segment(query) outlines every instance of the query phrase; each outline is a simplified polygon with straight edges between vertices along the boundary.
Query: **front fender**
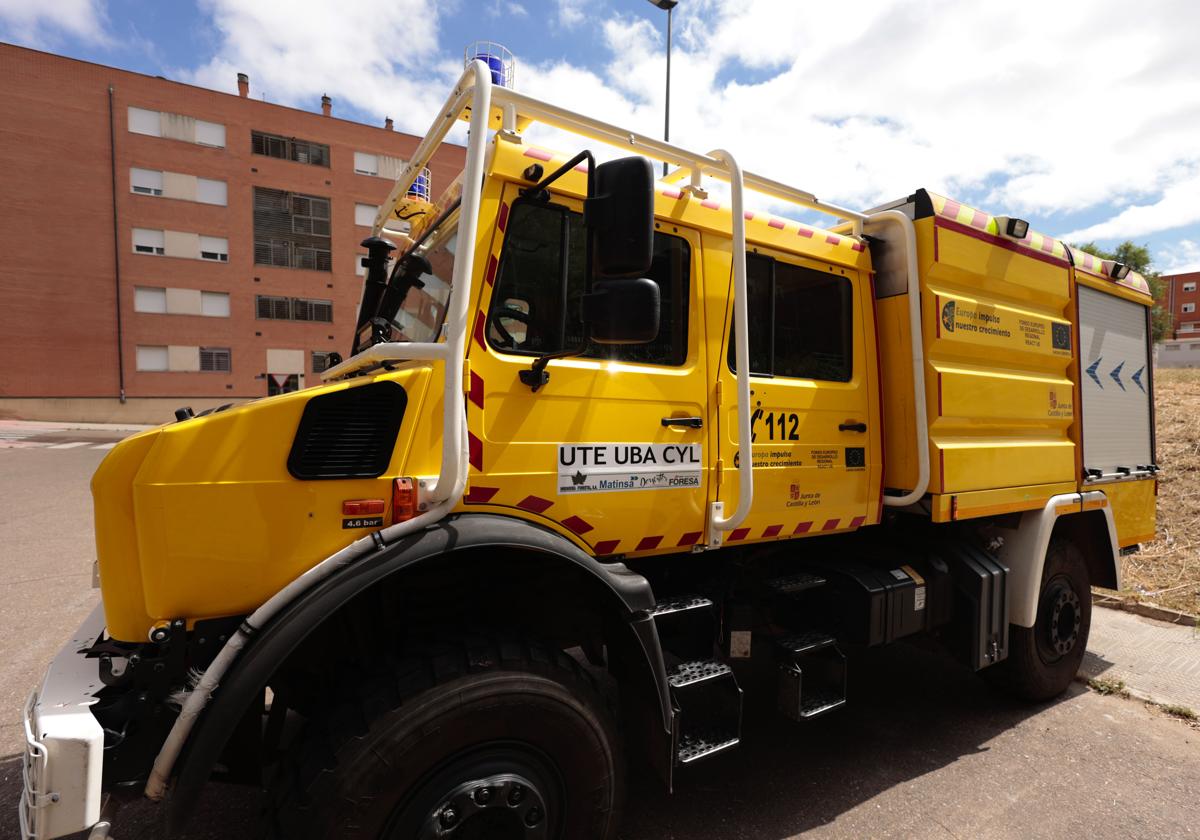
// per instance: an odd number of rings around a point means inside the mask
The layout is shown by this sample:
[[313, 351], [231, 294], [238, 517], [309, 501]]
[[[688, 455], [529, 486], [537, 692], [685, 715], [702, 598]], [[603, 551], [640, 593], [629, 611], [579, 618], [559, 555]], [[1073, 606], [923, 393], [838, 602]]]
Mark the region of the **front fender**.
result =
[[[602, 582], [612, 597], [612, 605], [631, 618], [652, 608], [655, 602], [649, 581], [618, 563], [602, 563], [559, 535], [530, 522], [491, 514], [464, 514], [448, 518], [370, 554], [314, 586], [258, 633], [238, 658], [194, 728], [177, 767], [176, 779], [168, 803], [167, 821], [173, 832], [185, 821], [201, 787], [206, 783], [226, 744], [248, 707], [262, 691], [279, 665], [340, 606], [386, 578], [428, 560], [467, 549], [488, 548], [517, 548], [576, 565]], [[669, 720], [669, 697], [667, 693], [665, 672], [652, 621], [637, 621], [634, 626], [656, 682], [664, 720]]]

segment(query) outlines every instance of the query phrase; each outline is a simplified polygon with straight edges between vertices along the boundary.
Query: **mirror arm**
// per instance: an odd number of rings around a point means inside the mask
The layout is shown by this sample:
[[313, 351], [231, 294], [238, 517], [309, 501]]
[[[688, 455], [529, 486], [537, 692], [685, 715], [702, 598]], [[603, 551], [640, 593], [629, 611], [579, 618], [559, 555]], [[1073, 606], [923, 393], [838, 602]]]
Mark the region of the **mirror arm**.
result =
[[520, 191], [521, 195], [545, 201], [548, 197], [547, 189], [550, 185], [576, 166], [585, 160], [588, 162], [587, 176], [588, 180], [588, 195], [592, 195], [593, 179], [593, 174], [595, 167], [595, 160], [590, 150], [584, 150], [569, 160], [552, 173], [533, 186]]
[[532, 363], [530, 369], [519, 371], [519, 378], [522, 383], [530, 387], [535, 394], [539, 389], [548, 383], [550, 375], [545, 369], [550, 361], [563, 358], [567, 358], [579, 355], [586, 350], [586, 346], [582, 347], [539, 356]]

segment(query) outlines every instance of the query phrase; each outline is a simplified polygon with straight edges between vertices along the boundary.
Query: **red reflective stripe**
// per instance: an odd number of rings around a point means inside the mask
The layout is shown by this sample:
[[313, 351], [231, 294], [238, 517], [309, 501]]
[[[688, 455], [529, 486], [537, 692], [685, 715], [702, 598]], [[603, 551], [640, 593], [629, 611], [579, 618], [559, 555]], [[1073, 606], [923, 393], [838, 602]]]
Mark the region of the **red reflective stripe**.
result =
[[783, 526], [781, 525], [775, 525], [769, 526], [764, 530], [763, 537], [766, 538], [772, 538], [778, 536], [782, 530]]
[[573, 169], [578, 172], [587, 173], [589, 170], [588, 163], [584, 162], [575, 166]]
[[594, 550], [597, 555], [608, 555], [614, 553], [616, 548], [619, 544], [620, 540], [605, 540], [595, 544]]
[[695, 545], [700, 539], [703, 533], [699, 532], [688, 532], [683, 535], [677, 543], [677, 547], [683, 547]]
[[473, 332], [474, 338], [481, 348], [485, 347], [484, 331], [485, 317], [482, 311], [477, 314]]
[[728, 542], [739, 541], [745, 538], [749, 534], [750, 528], [739, 528], [732, 531], [729, 535], [727, 539]]
[[717, 201], [706, 199], [701, 202], [701, 206], [708, 209], [719, 209], [721, 205]]
[[988, 214], [978, 210], [974, 210], [971, 222], [972, 226], [985, 230], [986, 230], [989, 217]]
[[768, 222], [768, 226], [772, 228], [780, 229], [784, 229], [785, 223], [781, 220], [772, 218]]
[[533, 495], [529, 495], [517, 503], [517, 507], [539, 514], [543, 512], [553, 505], [553, 502]]
[[797, 232], [799, 236], [800, 235], [808, 238], [812, 238], [814, 234], [813, 230], [805, 227], [801, 225]]
[[936, 231], [939, 226], [987, 242], [1003, 249], [1027, 256], [1031, 258], [1058, 266], [1063, 266], [1067, 264], [1066, 259], [1061, 257], [1045, 255], [1040, 252], [1013, 242], [1002, 237], [985, 232], [972, 227], [945, 219], [938, 219], [935, 223], [935, 260], [936, 258]]
[[744, 219], [748, 220], [752, 220], [755, 216], [754, 212], [750, 211], [744, 211]]
[[822, 531], [827, 531], [837, 529], [839, 524], [840, 520], [839, 518], [834, 518], [826, 521], [822, 527]]
[[857, 252], [863, 252], [865, 249], [865, 244], [858, 242], [854, 242], [852, 245], [852, 249]]
[[849, 528], [858, 528], [863, 524], [865, 520], [865, 516], [857, 516], [852, 519]]
[[825, 243], [833, 245], [838, 245], [841, 241], [840, 237], [833, 235], [827, 235], [825, 238]]
[[470, 374], [469, 399], [471, 403], [475, 405], [480, 409], [484, 409], [484, 381], [473, 369]]
[[481, 439], [472, 433], [468, 431], [469, 451], [469, 462], [471, 466], [480, 471], [483, 471], [483, 445]]
[[680, 190], [671, 188], [666, 188], [661, 191], [661, 194], [669, 198], [678, 199], [682, 196], [682, 192]]
[[958, 202], [951, 199], [947, 199], [940, 215], [949, 219], [956, 220], [960, 210], [961, 206]]
[[574, 515], [562, 520], [562, 524], [574, 532], [581, 535], [593, 530], [593, 526], [581, 518]]
[[506, 227], [509, 211], [508, 203], [501, 203], [499, 210], [497, 223], [500, 231], [504, 232]]
[[472, 486], [464, 498], [465, 503], [485, 503], [489, 501], [499, 492], [499, 488], [489, 487]]
[[532, 147], [525, 149], [524, 156], [543, 161], [549, 161], [553, 159], [553, 155], [549, 152], [537, 148]]
[[640, 540], [635, 550], [640, 551], [652, 550], [658, 547], [663, 539], [663, 535], [645, 537]]
[[814, 522], [808, 521], [798, 523], [793, 532], [794, 535], [809, 532]]

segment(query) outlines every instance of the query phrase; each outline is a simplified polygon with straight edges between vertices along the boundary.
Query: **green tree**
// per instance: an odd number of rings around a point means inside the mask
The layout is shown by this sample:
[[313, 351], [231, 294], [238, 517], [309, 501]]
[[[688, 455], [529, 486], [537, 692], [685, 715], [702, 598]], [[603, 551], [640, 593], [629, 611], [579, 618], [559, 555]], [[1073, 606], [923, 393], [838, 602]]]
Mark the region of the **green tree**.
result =
[[1173, 324], [1171, 314], [1162, 307], [1165, 296], [1165, 287], [1160, 273], [1152, 268], [1152, 259], [1148, 246], [1136, 244], [1130, 240], [1126, 240], [1112, 250], [1102, 249], [1091, 242], [1071, 247], [1081, 249], [1105, 260], [1114, 260], [1128, 266], [1145, 277], [1155, 300], [1151, 315], [1152, 319], [1153, 341], [1157, 343], [1170, 336]]

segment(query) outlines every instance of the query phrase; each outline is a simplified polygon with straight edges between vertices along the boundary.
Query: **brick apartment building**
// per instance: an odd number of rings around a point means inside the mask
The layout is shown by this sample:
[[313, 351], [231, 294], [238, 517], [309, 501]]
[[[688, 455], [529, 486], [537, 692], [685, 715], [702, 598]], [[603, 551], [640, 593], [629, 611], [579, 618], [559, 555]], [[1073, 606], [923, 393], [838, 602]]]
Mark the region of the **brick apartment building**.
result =
[[[320, 114], [267, 103], [249, 96], [249, 80], [239, 75], [238, 94], [227, 94], [0, 43], [0, 150], [5, 198], [0, 205], [0, 291], [0, 347], [0, 416], [45, 419], [167, 421], [177, 406], [206, 407], [314, 384], [329, 351], [347, 353], [362, 284], [358, 245], [419, 138], [333, 117], [327, 97]], [[435, 195], [462, 170], [464, 149], [446, 144], [430, 164]]]
[[1164, 286], [1162, 305], [1171, 314], [1172, 322], [1171, 332], [1158, 349], [1157, 363], [1166, 367], [1200, 367], [1200, 271], [1173, 275], [1165, 275], [1161, 278]]

